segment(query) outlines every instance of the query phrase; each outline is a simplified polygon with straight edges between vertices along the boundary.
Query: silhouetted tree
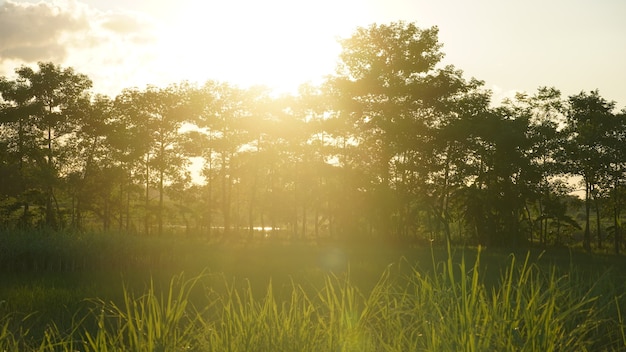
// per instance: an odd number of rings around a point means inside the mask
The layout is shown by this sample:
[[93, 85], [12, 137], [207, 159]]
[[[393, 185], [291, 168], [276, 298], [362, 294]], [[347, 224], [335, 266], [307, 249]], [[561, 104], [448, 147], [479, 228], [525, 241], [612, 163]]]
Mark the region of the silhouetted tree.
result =
[[59, 164], [59, 157], [65, 144], [65, 137], [70, 136], [75, 132], [79, 116], [75, 108], [80, 104], [80, 100], [88, 100], [88, 91], [93, 83], [87, 76], [75, 73], [72, 68], [62, 68], [52, 63], [39, 62], [37, 70], [27, 66], [22, 66], [16, 70], [17, 78], [13, 83], [3, 78], [3, 100], [8, 101], [17, 126], [19, 164], [23, 167], [25, 147], [30, 144], [27, 139], [32, 143], [28, 153], [36, 165], [36, 178], [44, 195], [45, 203], [45, 224], [50, 227], [57, 227], [59, 206], [54, 192], [59, 180], [59, 172], [64, 166]]
[[83, 101], [80, 105], [76, 104], [74, 109], [79, 116], [73, 138], [67, 140], [67, 150], [68, 166], [64, 172], [67, 176], [66, 183], [66, 188], [71, 198], [72, 208], [70, 225], [76, 229], [83, 229], [83, 213], [85, 209], [90, 209], [102, 219], [104, 231], [109, 230], [112, 216], [111, 211], [112, 203], [111, 199], [114, 185], [120, 182], [119, 178], [114, 170], [117, 162], [114, 158], [109, 140], [113, 132], [111, 125], [114, 116], [113, 101], [105, 96], [96, 96], [90, 101]]
[[[430, 111], [435, 102], [443, 94], [450, 94], [445, 88], [438, 91], [433, 83], [443, 71], [434, 72], [435, 66], [443, 56], [437, 38], [437, 28], [421, 29], [411, 23], [396, 22], [389, 25], [375, 25], [365, 28], [360, 28], [349, 38], [342, 41], [342, 51], [336, 77], [331, 78], [330, 83], [338, 104], [334, 109], [356, 129], [350, 140], [359, 147], [359, 156], [351, 161], [351, 166], [364, 174], [368, 182], [360, 188], [369, 199], [370, 209], [365, 216], [370, 221], [370, 228], [382, 233], [403, 234], [407, 219], [407, 186], [410, 182], [421, 179], [415, 171], [406, 167], [420, 157], [422, 148], [427, 148], [430, 138], [430, 127], [433, 117]], [[408, 138], [411, 142], [410, 148], [404, 143]]]
[[[150, 198], [150, 190], [154, 187], [158, 194], [158, 202], [155, 208], [155, 214], [157, 222], [157, 235], [163, 235], [165, 183], [178, 181], [182, 178], [188, 178], [187, 171], [188, 158], [183, 148], [185, 144], [180, 130], [184, 122], [192, 118], [187, 95], [189, 88], [184, 85], [172, 85], [166, 88], [149, 87], [145, 90], [140, 92], [134, 92], [132, 103], [139, 109], [138, 113], [143, 123], [141, 127], [146, 149], [144, 156], [146, 172], [145, 204], [147, 215], [151, 209]], [[149, 232], [148, 216], [146, 216], [145, 231]]]
[[614, 102], [609, 102], [600, 96], [597, 90], [590, 93], [582, 92], [578, 95], [570, 96], [568, 102], [566, 134], [567, 132], [567, 142], [564, 161], [568, 166], [570, 172], [575, 175], [581, 176], [585, 189], [585, 224], [583, 245], [586, 250], [591, 250], [590, 218], [591, 202], [595, 199], [596, 209], [598, 246], [601, 247], [601, 229], [599, 225], [598, 196], [600, 181], [606, 171], [605, 166], [610, 164], [613, 157], [609, 152], [608, 145], [611, 133], [611, 120], [613, 116]]

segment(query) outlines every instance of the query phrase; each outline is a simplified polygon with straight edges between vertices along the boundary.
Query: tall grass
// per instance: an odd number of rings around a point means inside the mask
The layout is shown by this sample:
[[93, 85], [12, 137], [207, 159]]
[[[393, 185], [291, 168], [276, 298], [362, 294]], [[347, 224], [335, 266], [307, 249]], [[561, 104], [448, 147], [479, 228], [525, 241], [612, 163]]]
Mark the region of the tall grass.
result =
[[[532, 262], [529, 254], [520, 262], [513, 254], [502, 270], [498, 284], [485, 283], [480, 253], [470, 266], [463, 255], [456, 262], [450, 252], [446, 260], [434, 262], [432, 272], [425, 272], [404, 259], [387, 267], [371, 290], [363, 291], [350, 274], [324, 274], [322, 284], [312, 285], [294, 280], [281, 286], [269, 281], [265, 287], [252, 286], [248, 280], [230, 279], [221, 274], [205, 274], [186, 280], [181, 276], [176, 276], [164, 290], [151, 283], [143, 294], [138, 295], [128, 288], [124, 289], [123, 304], [94, 299], [89, 316], [76, 319], [72, 329], [62, 332], [52, 326], [39, 341], [28, 341], [27, 334], [19, 336], [10, 331], [8, 319], [0, 320], [0, 351], [354, 351], [618, 351], [626, 349], [626, 342], [623, 311], [626, 301], [619, 285], [611, 281], [612, 276], [600, 274], [591, 279], [577, 273], [574, 268], [561, 270], [554, 266], [547, 269]], [[88, 320], [95, 321], [95, 326], [87, 325]]]
[[159, 294], [152, 282], [146, 293], [138, 297], [131, 292], [125, 289], [123, 306], [96, 300], [97, 309], [92, 312], [97, 318], [97, 330], [93, 333], [87, 331], [82, 335], [85, 350], [96, 351], [120, 351], [124, 350], [142, 352], [186, 350], [188, 345], [194, 338], [195, 322], [201, 317], [190, 308], [189, 296], [192, 289], [196, 284], [200, 277], [185, 281], [182, 276], [176, 276], [171, 282], [166, 292]]

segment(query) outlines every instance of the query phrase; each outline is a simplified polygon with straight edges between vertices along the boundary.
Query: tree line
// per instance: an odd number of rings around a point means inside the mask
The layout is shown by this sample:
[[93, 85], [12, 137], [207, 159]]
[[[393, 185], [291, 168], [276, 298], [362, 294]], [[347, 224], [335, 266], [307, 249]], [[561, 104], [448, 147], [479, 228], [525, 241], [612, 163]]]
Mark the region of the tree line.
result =
[[[612, 245], [617, 253], [621, 247], [621, 212], [624, 207], [626, 164], [626, 112], [594, 91], [563, 97], [557, 88], [540, 87], [534, 94], [519, 94], [496, 105], [481, 80], [464, 78], [461, 69], [441, 65], [442, 54], [437, 27], [421, 29], [412, 23], [399, 22], [358, 28], [342, 45], [336, 71], [320, 85], [302, 85], [297, 94], [276, 96], [264, 87], [241, 88], [225, 82], [208, 81], [201, 86], [183, 82], [165, 87], [127, 88], [113, 98], [92, 93], [89, 77], [49, 62], [40, 62], [35, 69], [25, 66], [15, 69], [15, 78], [0, 77], [0, 222], [4, 228], [94, 229], [159, 235], [177, 228], [211, 237], [255, 236], [255, 229], [278, 230], [292, 238], [352, 237], [403, 240], [447, 240], [494, 245], [561, 244], [572, 234], [580, 234], [585, 249]], [[202, 182], [193, 182], [189, 167], [192, 159], [201, 164]], [[568, 194], [580, 183], [582, 201]], [[580, 208], [584, 215], [580, 222], [573, 215]]]

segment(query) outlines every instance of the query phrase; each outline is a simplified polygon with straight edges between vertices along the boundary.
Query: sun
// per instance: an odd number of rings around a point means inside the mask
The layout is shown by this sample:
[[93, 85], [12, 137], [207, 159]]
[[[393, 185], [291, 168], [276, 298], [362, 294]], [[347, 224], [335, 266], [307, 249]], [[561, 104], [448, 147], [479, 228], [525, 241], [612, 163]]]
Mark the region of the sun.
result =
[[161, 36], [161, 66], [171, 75], [199, 81], [210, 79], [225, 81], [241, 86], [263, 85], [280, 92], [294, 92], [300, 84], [308, 82], [317, 83], [333, 72], [341, 48], [336, 39], [346, 32], [340, 20], [345, 9], [329, 0], [307, 3], [284, 0], [270, 0], [266, 1], [242, 0], [214, 2], [210, 1], [187, 0], [180, 3], [181, 7], [174, 20], [165, 27]]

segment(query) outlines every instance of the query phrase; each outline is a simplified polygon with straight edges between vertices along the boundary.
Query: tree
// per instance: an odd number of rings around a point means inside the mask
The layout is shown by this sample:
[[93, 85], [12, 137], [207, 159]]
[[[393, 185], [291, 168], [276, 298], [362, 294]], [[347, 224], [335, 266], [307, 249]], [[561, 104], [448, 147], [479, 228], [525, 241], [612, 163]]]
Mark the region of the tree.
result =
[[526, 185], [534, 180], [535, 173], [527, 156], [531, 145], [528, 135], [528, 116], [520, 115], [509, 107], [502, 106], [487, 111], [468, 121], [467, 172], [471, 176], [471, 192], [465, 192], [467, 217], [470, 221], [469, 225], [475, 232], [478, 241], [496, 245], [516, 245], [523, 239], [520, 221], [525, 205]]
[[0, 121], [3, 151], [3, 170], [2, 175], [3, 183], [6, 188], [1, 194], [6, 197], [4, 200], [7, 218], [19, 208], [23, 209], [19, 219], [20, 226], [30, 226], [30, 206], [33, 199], [28, 195], [33, 193], [27, 191], [35, 186], [33, 175], [34, 162], [37, 158], [38, 145], [37, 141], [38, 133], [30, 117], [37, 111], [37, 107], [32, 101], [27, 82], [23, 80], [9, 80], [2, 76], [0, 80], [0, 93], [2, 100], [0, 107]]
[[241, 150], [242, 146], [249, 142], [249, 138], [242, 124], [245, 119], [250, 113], [245, 90], [218, 82], [209, 81], [200, 89], [197, 102], [200, 106], [200, 113], [195, 123], [206, 135], [206, 147], [203, 154], [205, 165], [203, 172], [207, 182], [206, 186], [208, 197], [207, 217], [209, 232], [214, 227], [213, 214], [213, 209], [219, 209], [222, 216], [222, 225], [224, 229], [224, 234], [230, 233], [232, 225], [233, 187], [239, 181], [235, 174], [237, 157]]
[[358, 28], [353, 36], [341, 42], [343, 48], [336, 76], [330, 79], [331, 90], [336, 97], [337, 104], [333, 109], [355, 129], [350, 141], [358, 146], [360, 154], [350, 162], [353, 169], [363, 172], [367, 184], [355, 187], [362, 189], [369, 200], [370, 210], [366, 216], [370, 223], [370, 228], [380, 232], [389, 232], [398, 236], [405, 233], [410, 198], [405, 197], [410, 184], [421, 179], [417, 169], [407, 166], [421, 162], [420, 157], [428, 148], [433, 120], [432, 110], [442, 96], [453, 94], [454, 88], [441, 83], [451, 82], [443, 78], [452, 69], [434, 70], [443, 55], [439, 50], [441, 46], [437, 41], [437, 27], [422, 30], [412, 23], [397, 22], [389, 25], [373, 25], [367, 28]]
[[114, 157], [113, 149], [110, 142], [113, 133], [112, 122], [114, 118], [114, 110], [113, 101], [105, 96], [97, 95], [90, 101], [81, 102], [83, 106], [77, 106], [73, 109], [80, 115], [72, 138], [68, 140], [66, 157], [71, 161], [63, 172], [66, 176], [67, 189], [72, 199], [71, 226], [76, 229], [83, 229], [83, 210], [90, 209], [103, 220], [103, 229], [106, 231], [110, 229], [111, 221], [111, 198], [114, 185], [121, 182], [116, 165], [117, 161]]
[[144, 91], [131, 90], [124, 93], [125, 97], [120, 99], [128, 112], [128, 117], [138, 120], [131, 122], [136, 132], [132, 137], [140, 140], [138, 147], [142, 151], [143, 157], [145, 184], [145, 212], [144, 229], [145, 233], [150, 233], [150, 215], [152, 208], [150, 200], [150, 190], [155, 188], [158, 195], [158, 202], [155, 208], [155, 215], [157, 222], [157, 235], [163, 235], [165, 187], [167, 182], [178, 182], [182, 178], [189, 178], [186, 174], [186, 168], [188, 161], [187, 154], [183, 147], [186, 145], [183, 134], [179, 133], [184, 122], [193, 119], [187, 97], [190, 87], [183, 85], [172, 85], [166, 88], [147, 87]]
[[613, 112], [615, 103], [607, 101], [599, 95], [597, 90], [590, 93], [583, 92], [569, 97], [565, 131], [567, 135], [567, 142], [564, 159], [570, 173], [581, 177], [585, 188], [585, 224], [583, 245], [586, 250], [591, 250], [590, 218], [591, 203], [594, 199], [596, 210], [598, 247], [602, 246], [602, 237], [600, 225], [599, 202], [599, 191], [600, 181], [606, 173], [606, 165], [612, 164], [614, 156], [610, 154]]
[[541, 244], [546, 245], [550, 217], [547, 213], [549, 204], [553, 204], [563, 197], [561, 187], [564, 183], [561, 178], [566, 172], [559, 161], [558, 156], [562, 148], [564, 136], [562, 130], [565, 123], [564, 106], [560, 91], [554, 88], [540, 87], [535, 94], [517, 93], [514, 99], [507, 99], [504, 103], [512, 116], [524, 116], [528, 119], [527, 136], [530, 144], [528, 149], [524, 151], [531, 166], [525, 171], [526, 177], [523, 192], [524, 192], [526, 216], [529, 227], [530, 242], [533, 242], [534, 225], [538, 224], [538, 238]]
[[[452, 235], [451, 224], [453, 220], [453, 214], [452, 203], [459, 203], [460, 199], [454, 199], [454, 194], [473, 182], [476, 174], [471, 164], [475, 157], [471, 153], [474, 141], [473, 131], [478, 127], [474, 125], [479, 118], [488, 112], [491, 98], [491, 92], [482, 90], [482, 82], [474, 80], [467, 82], [462, 78], [460, 71], [449, 70], [447, 75], [440, 75], [439, 79], [448, 81], [447, 86], [457, 86], [453, 94], [443, 95], [437, 105], [437, 109], [431, 112], [437, 116], [436, 122], [433, 126], [433, 134], [430, 145], [431, 158], [425, 159], [428, 165], [421, 165], [422, 168], [426, 167], [427, 183], [423, 191], [428, 197], [419, 201], [428, 205], [432, 211], [432, 222], [434, 233], [439, 233], [442, 226], [447, 241], [451, 240]], [[455, 217], [460, 220], [459, 213]], [[439, 87], [444, 86], [440, 82]]]
[[[52, 63], [39, 62], [37, 71], [24, 65], [16, 70], [17, 77], [15, 81], [2, 80], [3, 99], [9, 102], [10, 110], [9, 114], [14, 116], [12, 120], [18, 123], [17, 132], [19, 162], [22, 169], [26, 151], [36, 165], [38, 183], [41, 185], [45, 201], [45, 222], [47, 226], [58, 227], [58, 203], [55, 197], [54, 190], [59, 180], [59, 170], [64, 167], [58, 163], [58, 158], [65, 143], [65, 137], [72, 134], [76, 128], [78, 115], [74, 109], [80, 101], [88, 99], [88, 91], [93, 83], [87, 76], [75, 73], [72, 68], [62, 68]], [[28, 141], [32, 142], [31, 148], [27, 152]]]
[[606, 152], [609, 157], [608, 163], [604, 165], [605, 172], [601, 180], [601, 184], [600, 188], [605, 190], [604, 194], [609, 208], [611, 212], [613, 225], [609, 227], [609, 231], [613, 234], [614, 250], [617, 255], [620, 250], [622, 240], [621, 211], [624, 205], [626, 186], [625, 182], [626, 178], [626, 151], [623, 146], [626, 145], [626, 108], [619, 113], [615, 114], [607, 119], [607, 138], [605, 142]]

